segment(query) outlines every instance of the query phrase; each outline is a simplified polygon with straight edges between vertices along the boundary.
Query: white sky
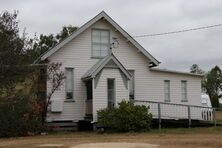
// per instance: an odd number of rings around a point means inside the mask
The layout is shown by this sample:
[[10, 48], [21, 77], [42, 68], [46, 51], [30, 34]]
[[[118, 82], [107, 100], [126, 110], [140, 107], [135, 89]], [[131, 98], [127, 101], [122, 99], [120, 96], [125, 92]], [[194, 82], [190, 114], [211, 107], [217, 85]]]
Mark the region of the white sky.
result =
[[[137, 35], [172, 31], [203, 26], [218, 24], [222, 23], [222, 0], [139, 0], [75, 0], [0, 0], [0, 11], [8, 10], [10, 11], [19, 10], [20, 27], [22, 30], [25, 26], [29, 35], [33, 36], [36, 32], [38, 36], [41, 33], [46, 34], [59, 32], [64, 25], [69, 25], [80, 26], [103, 10], [109, 15], [132, 36]], [[211, 69], [213, 66], [218, 65], [222, 68], [222, 27], [218, 27], [209, 29], [170, 35], [142, 38], [138, 38], [137, 41], [153, 55], [157, 59], [162, 62], [160, 67], [170, 69], [186, 71], [189, 71], [190, 66], [194, 63], [198, 64], [202, 69], [207, 70]]]

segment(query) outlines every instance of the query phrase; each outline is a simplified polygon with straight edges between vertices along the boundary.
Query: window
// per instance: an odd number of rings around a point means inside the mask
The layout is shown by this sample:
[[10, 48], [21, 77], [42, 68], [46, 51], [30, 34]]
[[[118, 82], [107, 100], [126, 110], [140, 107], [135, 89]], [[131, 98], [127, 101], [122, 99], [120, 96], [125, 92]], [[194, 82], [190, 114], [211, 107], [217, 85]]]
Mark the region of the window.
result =
[[75, 69], [71, 68], [66, 68], [65, 74], [66, 76], [65, 86], [66, 94], [66, 99], [74, 99], [73, 92], [73, 87], [74, 89], [73, 84], [73, 70]]
[[108, 91], [107, 89], [108, 93], [108, 107], [111, 108], [109, 107], [114, 107], [115, 103], [115, 79], [107, 79], [107, 87]]
[[108, 55], [109, 50], [110, 46], [110, 34], [108, 30], [93, 29], [92, 32], [92, 57], [95, 57], [100, 58], [105, 56]]
[[166, 102], [170, 102], [170, 81], [169, 80], [165, 80], [164, 83], [164, 101]]
[[135, 87], [135, 75], [134, 70], [128, 70], [132, 76], [132, 78], [133, 79], [129, 80], [129, 99], [134, 99], [134, 97], [135, 93], [134, 95], [135, 89], [134, 91]]
[[184, 102], [187, 102], [188, 101], [187, 98], [187, 81], [183, 81], [185, 80], [181, 81], [181, 94], [182, 100], [180, 101]]

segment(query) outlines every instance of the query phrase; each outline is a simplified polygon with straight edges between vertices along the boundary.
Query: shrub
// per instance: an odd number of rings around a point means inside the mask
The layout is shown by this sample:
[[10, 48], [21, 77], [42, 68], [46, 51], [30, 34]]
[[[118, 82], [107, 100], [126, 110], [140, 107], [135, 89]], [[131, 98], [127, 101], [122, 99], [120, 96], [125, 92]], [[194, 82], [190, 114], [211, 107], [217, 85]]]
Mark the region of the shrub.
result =
[[152, 117], [151, 113], [149, 113], [149, 108], [143, 105], [134, 105], [134, 103], [133, 102], [123, 101], [118, 104], [118, 107], [108, 108], [103, 109], [98, 111], [98, 125], [100, 126], [109, 127], [114, 130], [121, 132], [136, 131], [146, 131], [150, 130], [150, 126]]
[[41, 120], [41, 108], [38, 104], [38, 102], [34, 99], [32, 99], [28, 96], [15, 96], [15, 97], [2, 101], [0, 101], [0, 137], [1, 137], [22, 136], [39, 133], [42, 129]]

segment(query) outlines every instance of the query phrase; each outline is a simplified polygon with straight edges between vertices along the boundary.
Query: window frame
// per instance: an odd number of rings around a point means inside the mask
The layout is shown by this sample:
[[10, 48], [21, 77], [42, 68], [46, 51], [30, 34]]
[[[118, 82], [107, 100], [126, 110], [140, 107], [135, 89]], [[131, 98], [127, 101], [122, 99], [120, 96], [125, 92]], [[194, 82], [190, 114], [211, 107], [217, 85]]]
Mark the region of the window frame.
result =
[[67, 76], [67, 70], [72, 70], [72, 81], [71, 79], [72, 85], [72, 98], [67, 98], [67, 93], [71, 93], [67, 91], [67, 82], [68, 82], [67, 78], [65, 80], [65, 101], [67, 102], [71, 102], [75, 101], [74, 92], [74, 72], [75, 68], [71, 67], [65, 67], [65, 76], [66, 78]]
[[[164, 80], [164, 102], [171, 102], [171, 93], [170, 95], [171, 89], [170, 84], [170, 80]], [[167, 93], [166, 92], [165, 84], [168, 83], [168, 86]], [[168, 97], [168, 99], [165, 98]], [[166, 97], [166, 93], [167, 95]]]
[[[181, 80], [181, 102], [188, 102], [187, 91], [187, 80]], [[185, 85], [184, 93], [183, 91], [183, 82]], [[184, 98], [185, 95], [185, 100]], [[184, 96], [183, 97], [183, 95], [184, 95]]]
[[107, 78], [107, 107], [109, 107], [109, 94], [110, 90], [108, 85], [108, 81], [111, 81], [109, 80], [113, 81], [113, 87], [112, 91], [113, 95], [113, 100], [112, 100], [114, 104], [113, 108], [115, 106], [116, 100], [116, 82], [115, 78]]
[[[93, 53], [93, 45], [99, 45], [99, 46], [103, 45], [107, 45], [108, 47], [107, 54], [109, 54], [109, 50], [111, 43], [110, 39], [111, 41], [111, 34], [109, 29], [94, 28], [92, 28], [91, 31], [91, 58], [93, 58], [100, 59], [105, 57], [106, 55], [105, 56], [101, 56], [101, 49], [99, 50], [100, 52], [100, 56], [94, 56]], [[107, 31], [108, 33], [108, 43], [107, 44], [103, 43], [93, 43], [93, 32], [94, 30], [101, 31]]]
[[[133, 72], [133, 78], [132, 76], [133, 82], [133, 96], [132, 100], [136, 99], [135, 98], [135, 70], [131, 69], [128, 70], [131, 75], [132, 73], [130, 72]], [[130, 96], [130, 82], [128, 87], [129, 89], [129, 99], [131, 99]], [[131, 81], [130, 79], [129, 81]]]

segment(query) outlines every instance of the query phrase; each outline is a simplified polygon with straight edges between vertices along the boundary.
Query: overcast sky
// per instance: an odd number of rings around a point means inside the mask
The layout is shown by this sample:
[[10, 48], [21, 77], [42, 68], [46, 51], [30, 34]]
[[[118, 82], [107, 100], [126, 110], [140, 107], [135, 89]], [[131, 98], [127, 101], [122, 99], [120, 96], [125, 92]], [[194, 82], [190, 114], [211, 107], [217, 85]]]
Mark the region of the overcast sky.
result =
[[[8, 10], [10, 11], [19, 10], [20, 27], [22, 30], [25, 26], [29, 35], [32, 36], [36, 33], [38, 34], [42, 33], [46, 34], [59, 32], [62, 26], [72, 24], [70, 25], [80, 26], [103, 10], [109, 15], [132, 36], [137, 35], [165, 32], [211, 25], [222, 23], [222, 0], [136, 0], [138, 1], [132, 0], [0, 0], [0, 11]], [[175, 70], [189, 71], [190, 66], [194, 63], [198, 64], [202, 69], [207, 70], [211, 69], [213, 66], [218, 65], [222, 68], [222, 27], [183, 33], [161, 36], [141, 38], [137, 38], [137, 41], [149, 52], [161, 62], [160, 67]]]

